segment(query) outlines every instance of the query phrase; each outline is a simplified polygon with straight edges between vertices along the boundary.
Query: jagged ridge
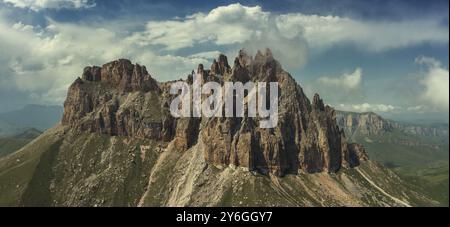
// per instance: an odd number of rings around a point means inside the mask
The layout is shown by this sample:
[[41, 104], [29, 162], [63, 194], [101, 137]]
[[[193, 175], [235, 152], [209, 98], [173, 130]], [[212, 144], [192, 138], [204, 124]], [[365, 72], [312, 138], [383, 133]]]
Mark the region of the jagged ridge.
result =
[[[170, 82], [158, 83], [148, 73], [145, 67], [123, 59], [111, 62], [99, 67], [86, 67], [81, 78], [77, 79], [69, 88], [62, 123], [75, 132], [92, 132], [158, 140], [172, 143], [177, 150], [184, 151], [200, 141], [205, 144], [203, 154], [207, 162], [217, 165], [230, 165], [246, 167], [264, 173], [272, 173], [280, 176], [290, 173], [296, 173], [300, 170], [308, 173], [325, 171], [335, 172], [344, 167], [358, 166], [360, 161], [367, 159], [363, 146], [346, 142], [344, 132], [337, 127], [334, 108], [324, 105], [318, 94], [314, 95], [312, 104], [289, 73], [283, 70], [279, 62], [273, 58], [269, 49], [259, 52], [253, 57], [242, 50], [235, 59], [232, 67], [228, 64], [227, 57], [223, 55], [213, 62], [209, 70], [204, 69], [203, 65], [198, 66], [197, 72], [201, 74], [203, 82], [210, 81], [238, 81], [279, 82], [279, 116], [278, 127], [271, 129], [257, 128], [259, 118], [185, 118], [175, 119], [170, 115], [169, 106], [173, 96], [169, 94]], [[192, 83], [192, 76], [188, 76], [187, 81]]]
[[337, 111], [336, 117], [338, 125], [345, 131], [346, 135], [352, 135], [357, 131], [365, 135], [378, 135], [397, 130], [407, 134], [423, 136], [442, 137], [448, 137], [449, 133], [448, 128], [419, 125], [408, 123], [397, 122], [389, 119], [385, 119], [375, 113], [371, 112], [357, 113], [353, 112], [341, 111]]

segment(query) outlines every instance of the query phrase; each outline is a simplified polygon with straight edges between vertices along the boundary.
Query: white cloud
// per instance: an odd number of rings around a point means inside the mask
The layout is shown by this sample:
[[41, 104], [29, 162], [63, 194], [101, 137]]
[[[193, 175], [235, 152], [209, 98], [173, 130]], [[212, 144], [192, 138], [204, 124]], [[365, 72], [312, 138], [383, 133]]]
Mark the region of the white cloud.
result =
[[332, 86], [347, 89], [354, 89], [358, 88], [361, 84], [362, 78], [362, 72], [361, 68], [356, 68], [354, 72], [350, 73], [346, 73], [338, 77], [322, 77], [318, 78], [318, 81], [322, 84], [328, 86]]
[[[270, 42], [271, 45], [283, 47], [283, 42], [295, 41], [300, 52], [306, 50], [305, 44], [313, 50], [329, 48], [337, 44], [348, 43], [354, 44], [362, 49], [370, 51], [384, 51], [392, 49], [406, 47], [423, 43], [449, 43], [448, 27], [442, 25], [438, 19], [421, 19], [398, 21], [384, 21], [380, 22], [366, 21], [336, 16], [329, 16], [307, 15], [299, 13], [281, 14], [275, 14], [263, 11], [260, 6], [250, 7], [243, 6], [238, 3], [216, 8], [208, 13], [198, 13], [182, 18], [166, 21], [149, 21], [146, 31], [137, 33], [131, 38], [142, 45], [152, 44], [162, 45], [168, 50], [174, 50], [191, 47], [197, 44], [208, 43], [219, 45], [244, 44], [248, 41], [254, 42], [275, 41], [280, 42]], [[290, 43], [291, 47], [281, 49], [288, 53], [298, 49]]]
[[206, 63], [213, 53], [200, 53], [185, 57], [168, 54], [159, 54], [154, 49], [141, 47], [127, 41], [123, 35], [117, 33], [115, 29], [107, 29], [100, 27], [53, 22], [48, 20], [49, 25], [43, 28], [25, 24], [21, 22], [12, 24], [0, 16], [0, 48], [3, 52], [0, 56], [0, 87], [14, 87], [19, 91], [28, 93], [37, 102], [43, 102], [51, 104], [61, 104], [66, 95], [67, 88], [82, 71], [86, 65], [100, 65], [119, 58], [128, 58], [135, 62], [146, 65], [150, 73], [157, 79], [163, 81], [184, 77], [200, 63]]
[[432, 106], [438, 110], [449, 111], [449, 70], [442, 67], [440, 62], [433, 58], [421, 56], [421, 57], [416, 58], [416, 63], [421, 64], [426, 66], [426, 71], [423, 76], [425, 77], [419, 82], [424, 86], [424, 90], [422, 94], [422, 99], [426, 101], [428, 105]]
[[253, 7], [248, 7], [237, 4], [233, 4], [228, 6], [222, 6], [215, 9], [206, 14], [202, 13], [198, 13], [191, 15], [179, 20], [159, 21], [148, 21], [146, 32], [137, 32], [131, 39], [143, 45], [153, 44], [154, 45], [164, 45], [166, 50], [175, 50], [188, 47], [192, 47], [196, 44], [210, 42], [219, 45], [225, 45], [229, 44], [242, 43], [261, 35], [264, 30], [270, 29], [269, 23], [269, 13], [263, 11], [259, 6]]
[[34, 11], [38, 11], [44, 9], [51, 9], [72, 8], [76, 9], [83, 8], [90, 8], [95, 6], [95, 2], [92, 0], [0, 0], [1, 1], [12, 4], [14, 7], [23, 8], [28, 8]]
[[359, 48], [370, 51], [383, 51], [398, 48], [406, 47], [423, 43], [433, 42], [440, 43], [448, 43], [449, 37], [449, 33], [448, 26], [443, 26], [438, 19], [420, 19], [400, 21], [385, 21], [379, 22], [365, 21], [335, 16], [328, 16], [308, 15], [297, 13], [279, 15], [276, 19], [277, 25], [282, 32], [289, 36], [303, 35], [311, 48], [318, 49], [325, 49], [337, 44], [346, 43], [351, 43], [356, 44]]
[[375, 104], [364, 103], [360, 104], [340, 104], [339, 107], [340, 110], [350, 111], [361, 112], [371, 112], [380, 113], [393, 112], [402, 109], [401, 107], [391, 105], [387, 104]]
[[187, 56], [190, 58], [197, 58], [210, 59], [214, 59], [222, 53], [218, 51], [205, 51], [207, 52], [202, 52], [194, 54]]
[[448, 27], [442, 25], [439, 20], [427, 19], [420, 19], [404, 21], [391, 21], [376, 22], [359, 20], [336, 16], [329, 16], [307, 15], [299, 13], [281, 14], [276, 14], [262, 10], [261, 6], [248, 7], [238, 3], [216, 8], [207, 13], [196, 13], [185, 17], [162, 21], [148, 21], [145, 31], [137, 31], [127, 40], [141, 46], [161, 46], [164, 51], [171, 51], [189, 48], [194, 48], [199, 45], [224, 46], [234, 52], [241, 48], [245, 47], [251, 52], [268, 47], [270, 47], [275, 56], [289, 69], [302, 68], [307, 62], [308, 52], [313, 51], [317, 52], [341, 44], [351, 44], [368, 51], [384, 51], [426, 43], [449, 43]]
[[[426, 42], [448, 43], [448, 26], [440, 26], [439, 22], [431, 20], [412, 20], [405, 22], [370, 22], [331, 16], [326, 17], [300, 14], [275, 14], [264, 11], [259, 6], [247, 7], [236, 3], [226, 6], [218, 7], [206, 13], [197, 13], [181, 18], [162, 21], [148, 21], [143, 30], [128, 34], [130, 24], [117, 21], [100, 22], [94, 25], [63, 23], [47, 20], [47, 27], [38, 27], [18, 21], [11, 22], [0, 14], [0, 48], [3, 52], [0, 56], [0, 86], [16, 86], [18, 90], [29, 93], [39, 101], [61, 103], [65, 97], [67, 88], [86, 65], [99, 65], [120, 58], [126, 58], [147, 66], [149, 72], [160, 81], [182, 78], [200, 63], [210, 64], [209, 60], [219, 53], [215, 50], [223, 50], [233, 58], [239, 48], [245, 47], [251, 52], [261, 48], [269, 47], [282, 64], [289, 69], [301, 67], [306, 64], [308, 52], [312, 48], [324, 49], [342, 43], [352, 43], [366, 50], [373, 51], [380, 51], [410, 46]], [[347, 89], [339, 91], [344, 96], [334, 103], [346, 102], [349, 97], [354, 101], [356, 96], [363, 97], [360, 87], [362, 76], [362, 69], [357, 69], [352, 73], [336, 78], [323, 78], [321, 82], [342, 86]], [[30, 1], [24, 0], [0, 0], [21, 8], [28, 8], [36, 11], [47, 8], [85, 8], [93, 6], [94, 1], [80, 0], [53, 1], [49, 0]], [[319, 94], [329, 93], [331, 98], [335, 92], [330, 88]], [[423, 82], [428, 87], [432, 87], [434, 83], [430, 78], [429, 83]], [[188, 53], [181, 56], [176, 53]]]
[[418, 106], [413, 106], [407, 107], [407, 110], [410, 111], [417, 112], [422, 111], [427, 107], [420, 105], [416, 105]]
[[355, 70], [348, 73], [344, 73], [340, 75], [332, 76], [325, 76], [319, 77], [309, 83], [303, 84], [304, 90], [307, 95], [311, 97], [313, 94], [317, 93], [327, 101], [325, 102], [334, 104], [339, 103], [357, 103], [364, 102], [366, 97], [366, 91], [362, 85], [363, 76], [362, 75], [362, 69], [358, 67]]
[[405, 107], [406, 112], [416, 114], [422, 114], [439, 112], [434, 110], [428, 106], [424, 105], [417, 105], [415, 106], [410, 106], [406, 108]]
[[165, 51], [172, 51], [187, 48], [191, 48], [200, 45], [225, 46], [235, 54], [240, 49], [244, 47], [251, 53], [259, 49], [270, 47], [274, 55], [286, 66], [290, 68], [298, 68], [304, 66], [307, 60], [307, 46], [302, 36], [286, 37], [278, 28], [275, 18], [276, 16], [262, 10], [261, 6], [249, 7], [237, 3], [232, 5], [218, 7], [207, 13], [198, 13], [181, 18], [164, 21], [148, 21], [145, 31], [139, 31], [128, 37], [128, 41], [141, 46], [150, 46], [161, 45]]
[[421, 64], [433, 67], [440, 67], [441, 65], [440, 61], [431, 57], [421, 56], [420, 56], [415, 59], [415, 63], [420, 64]]

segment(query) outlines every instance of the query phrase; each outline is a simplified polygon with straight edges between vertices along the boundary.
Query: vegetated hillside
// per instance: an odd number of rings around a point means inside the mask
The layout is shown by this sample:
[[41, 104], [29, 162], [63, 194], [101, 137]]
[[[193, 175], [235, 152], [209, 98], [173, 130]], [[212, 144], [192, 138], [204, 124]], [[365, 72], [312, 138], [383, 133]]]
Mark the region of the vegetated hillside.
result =
[[373, 113], [355, 113], [339, 111], [337, 121], [341, 128], [345, 130], [347, 135], [351, 135], [351, 141], [363, 144], [371, 159], [377, 161], [401, 175], [404, 179], [422, 188], [421, 191], [431, 197], [440, 201], [442, 205], [448, 206], [449, 178], [449, 160], [448, 124], [436, 125], [420, 125], [408, 123], [400, 123], [385, 119]]
[[39, 130], [32, 128], [28, 129], [25, 129], [24, 131], [12, 136], [4, 137], [0, 137], [0, 157], [7, 155], [14, 152], [18, 150], [38, 136], [42, 133]]
[[437, 204], [411, 189], [413, 186], [401, 180], [392, 172], [370, 161], [363, 162], [356, 168], [345, 168], [335, 173], [322, 172], [313, 174], [303, 172], [278, 177], [274, 175], [264, 175], [243, 167], [211, 165], [203, 157], [205, 144], [201, 142], [183, 152], [174, 149], [175, 143], [164, 143], [153, 140], [104, 135], [93, 133], [74, 134], [61, 125], [48, 131], [19, 151], [0, 160], [0, 205], [5, 206], [166, 206], [432, 206]]

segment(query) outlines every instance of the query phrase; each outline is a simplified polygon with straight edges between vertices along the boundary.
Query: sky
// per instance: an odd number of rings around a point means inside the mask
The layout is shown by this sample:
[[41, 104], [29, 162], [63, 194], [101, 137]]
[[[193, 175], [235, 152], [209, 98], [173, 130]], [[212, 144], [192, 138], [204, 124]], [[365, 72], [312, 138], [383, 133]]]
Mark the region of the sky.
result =
[[448, 122], [449, 104], [449, 4], [448, 0], [366, 0], [337, 0], [225, 1], [188, 1], [62, 0], [0, 0], [0, 112], [18, 109], [27, 104], [63, 105], [69, 85], [81, 74], [84, 67], [90, 65], [100, 65], [119, 58], [127, 58], [132, 61], [146, 66], [150, 74], [159, 81], [183, 78], [201, 63], [209, 66], [219, 53], [227, 54], [230, 63], [242, 48], [253, 54], [259, 49], [270, 48], [285, 70], [291, 73], [310, 98], [318, 92], [326, 103], [337, 109], [360, 112], [372, 111], [393, 119], [414, 121], [427, 120]]

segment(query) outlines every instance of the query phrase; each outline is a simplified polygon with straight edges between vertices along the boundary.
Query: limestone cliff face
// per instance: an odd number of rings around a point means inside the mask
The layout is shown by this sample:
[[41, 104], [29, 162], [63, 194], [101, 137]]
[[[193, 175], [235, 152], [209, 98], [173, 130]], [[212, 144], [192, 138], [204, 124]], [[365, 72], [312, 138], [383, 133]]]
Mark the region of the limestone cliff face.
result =
[[[62, 124], [67, 126], [75, 132], [90, 132], [150, 139], [169, 142], [181, 153], [199, 142], [204, 143], [203, 156], [209, 164], [241, 166], [264, 173], [271, 173], [279, 176], [300, 171], [309, 172], [335, 172], [344, 167], [352, 167], [367, 159], [363, 146], [347, 143], [343, 132], [336, 123], [336, 114], [333, 108], [326, 106], [316, 93], [311, 103], [291, 75], [282, 69], [281, 64], [273, 58], [270, 49], [252, 56], [247, 55], [245, 51], [240, 51], [232, 67], [228, 63], [227, 57], [223, 55], [213, 62], [209, 70], [205, 69], [203, 65], [198, 66], [197, 72], [201, 74], [203, 82], [210, 81], [224, 82], [229, 81], [279, 82], [279, 118], [277, 127], [268, 129], [258, 127], [260, 119], [247, 117], [233, 118], [174, 118], [170, 115], [169, 107], [173, 97], [169, 92], [171, 82], [157, 83], [143, 67], [124, 59], [111, 62], [99, 67], [94, 66], [85, 68], [82, 77], [77, 79], [69, 88]], [[185, 80], [192, 83], [192, 75]]]
[[416, 125], [408, 123], [402, 123], [382, 118], [382, 117], [376, 114], [371, 112], [363, 113], [347, 112], [343, 111], [338, 111], [336, 117], [337, 115], [337, 122], [340, 128], [344, 130], [347, 136], [350, 136], [356, 133], [359, 133], [365, 135], [378, 135], [397, 130], [407, 134], [417, 135], [421, 136], [440, 137], [448, 137], [449, 133], [448, 131], [448, 127], [436, 127], [420, 125]]

